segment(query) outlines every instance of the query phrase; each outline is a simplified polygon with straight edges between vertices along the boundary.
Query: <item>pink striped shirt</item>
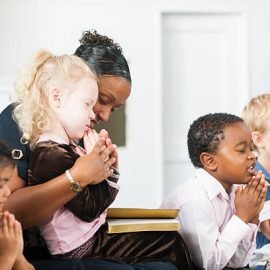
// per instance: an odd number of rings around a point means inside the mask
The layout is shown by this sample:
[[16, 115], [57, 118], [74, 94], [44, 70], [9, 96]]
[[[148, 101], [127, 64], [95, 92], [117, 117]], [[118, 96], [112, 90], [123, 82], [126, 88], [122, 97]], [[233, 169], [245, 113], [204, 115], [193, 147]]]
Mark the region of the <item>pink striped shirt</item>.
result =
[[45, 224], [39, 226], [40, 231], [47, 244], [49, 250], [52, 255], [66, 253], [80, 246], [85, 243], [88, 239], [92, 238], [99, 228], [105, 223], [106, 217], [106, 212], [103, 212], [98, 218], [91, 222], [85, 222], [76, 217], [72, 212], [62, 206], [60, 209], [56, 211], [52, 218], [48, 220]]

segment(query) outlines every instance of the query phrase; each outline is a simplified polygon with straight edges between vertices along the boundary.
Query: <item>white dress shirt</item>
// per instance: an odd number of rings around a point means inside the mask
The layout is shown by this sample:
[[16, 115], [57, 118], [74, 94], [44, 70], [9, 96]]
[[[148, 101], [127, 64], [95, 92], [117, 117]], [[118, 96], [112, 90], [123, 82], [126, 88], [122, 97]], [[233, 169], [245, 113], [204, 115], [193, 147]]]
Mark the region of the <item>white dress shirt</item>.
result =
[[194, 263], [201, 268], [211, 270], [220, 270], [226, 266], [234, 268], [243, 267], [247, 265], [254, 249], [256, 243], [255, 239], [258, 226], [254, 224], [247, 224], [235, 215], [234, 197], [235, 187], [233, 187], [231, 193], [228, 195], [222, 185], [213, 177], [203, 169], [197, 169], [195, 175], [188, 181], [181, 185], [173, 192], [166, 197], [160, 208], [175, 208], [180, 209], [179, 217], [180, 225], [180, 232], [189, 247]]

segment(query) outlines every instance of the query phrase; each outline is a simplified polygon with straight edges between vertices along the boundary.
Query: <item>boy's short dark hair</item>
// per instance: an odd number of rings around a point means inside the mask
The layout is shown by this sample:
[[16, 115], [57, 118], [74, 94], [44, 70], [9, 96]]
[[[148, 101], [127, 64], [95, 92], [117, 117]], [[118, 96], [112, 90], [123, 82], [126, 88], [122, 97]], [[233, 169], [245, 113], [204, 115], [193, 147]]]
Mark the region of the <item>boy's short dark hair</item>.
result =
[[216, 151], [219, 144], [222, 139], [224, 139], [224, 131], [225, 127], [231, 124], [238, 122], [243, 122], [243, 119], [235, 115], [230, 114], [226, 113], [215, 113], [211, 114], [207, 114], [200, 117], [192, 123], [189, 129], [188, 134], [188, 141], [187, 139], [189, 156], [194, 166], [198, 168], [202, 168], [203, 166], [200, 160], [200, 156], [202, 152], [213, 153]]
[[11, 150], [6, 143], [0, 140], [0, 169], [1, 167], [10, 166], [15, 167], [16, 163], [12, 156]]

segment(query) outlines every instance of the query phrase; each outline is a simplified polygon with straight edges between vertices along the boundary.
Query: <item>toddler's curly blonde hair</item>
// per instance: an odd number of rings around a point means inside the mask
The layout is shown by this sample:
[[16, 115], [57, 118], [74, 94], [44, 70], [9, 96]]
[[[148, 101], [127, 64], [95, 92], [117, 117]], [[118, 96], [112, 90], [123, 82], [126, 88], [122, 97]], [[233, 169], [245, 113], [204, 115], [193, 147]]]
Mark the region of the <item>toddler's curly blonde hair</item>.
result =
[[14, 110], [14, 118], [18, 123], [23, 135], [23, 139], [29, 141], [31, 145], [36, 142], [40, 135], [49, 129], [53, 120], [53, 116], [48, 103], [48, 89], [52, 86], [60, 86], [60, 87], [66, 83], [75, 83], [87, 76], [89, 76], [96, 80], [96, 75], [83, 60], [76, 56], [72, 55], [68, 55], [56, 56], [47, 51], [42, 50], [37, 53], [35, 58], [28, 68], [26, 68], [20, 77], [15, 83], [15, 92], [12, 99], [16, 102], [16, 106]]

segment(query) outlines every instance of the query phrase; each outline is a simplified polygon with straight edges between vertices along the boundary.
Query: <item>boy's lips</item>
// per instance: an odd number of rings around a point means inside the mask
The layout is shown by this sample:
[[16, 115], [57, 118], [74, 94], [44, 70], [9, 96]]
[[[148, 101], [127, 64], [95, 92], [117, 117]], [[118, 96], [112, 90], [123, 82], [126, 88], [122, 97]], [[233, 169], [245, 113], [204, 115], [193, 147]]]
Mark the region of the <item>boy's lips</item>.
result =
[[256, 171], [255, 173], [255, 163], [251, 164], [248, 168], [248, 170], [249, 174], [254, 175], [255, 175]]

